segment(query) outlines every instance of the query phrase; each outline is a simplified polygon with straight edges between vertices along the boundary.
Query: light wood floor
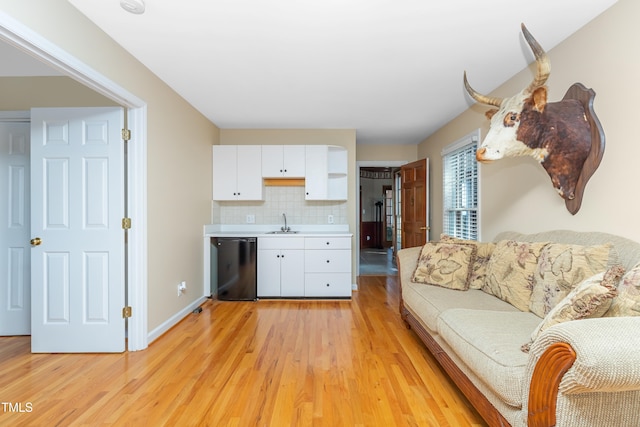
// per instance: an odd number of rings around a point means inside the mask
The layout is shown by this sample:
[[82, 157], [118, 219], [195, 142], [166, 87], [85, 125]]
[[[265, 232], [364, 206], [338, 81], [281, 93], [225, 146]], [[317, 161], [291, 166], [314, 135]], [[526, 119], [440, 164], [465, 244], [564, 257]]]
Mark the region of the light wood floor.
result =
[[413, 333], [405, 328], [399, 316], [396, 277], [367, 276], [360, 278], [358, 290], [351, 301], [308, 301], [206, 302], [201, 313], [191, 315], [143, 351], [111, 355], [46, 355], [29, 353], [29, 337], [0, 337], [0, 426], [106, 426], [117, 425], [146, 426], [385, 426], [484, 426], [483, 421], [444, 374]]

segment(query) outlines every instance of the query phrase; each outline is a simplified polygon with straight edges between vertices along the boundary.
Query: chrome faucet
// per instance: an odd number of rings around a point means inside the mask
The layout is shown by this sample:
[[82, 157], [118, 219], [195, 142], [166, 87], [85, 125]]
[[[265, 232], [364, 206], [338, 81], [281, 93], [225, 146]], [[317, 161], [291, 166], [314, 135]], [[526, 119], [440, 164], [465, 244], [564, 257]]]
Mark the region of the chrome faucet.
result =
[[285, 232], [289, 232], [290, 231], [290, 227], [287, 226], [287, 220], [286, 215], [284, 212], [282, 215], [284, 219], [284, 225], [285, 226], [281, 227], [281, 231]]

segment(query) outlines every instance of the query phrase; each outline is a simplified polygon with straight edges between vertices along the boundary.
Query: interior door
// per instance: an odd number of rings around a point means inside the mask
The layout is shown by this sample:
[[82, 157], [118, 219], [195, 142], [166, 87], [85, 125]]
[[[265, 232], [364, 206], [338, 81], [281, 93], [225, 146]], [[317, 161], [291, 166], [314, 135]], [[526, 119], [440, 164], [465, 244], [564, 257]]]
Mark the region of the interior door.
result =
[[401, 247], [406, 248], [424, 245], [428, 240], [429, 236], [428, 213], [428, 159], [424, 159], [401, 166], [402, 206], [402, 223], [401, 228], [402, 238]]
[[124, 152], [121, 134], [124, 118], [122, 108], [96, 108], [31, 109], [31, 228], [32, 320], [32, 352], [122, 352], [125, 348], [125, 324], [122, 314], [124, 303], [124, 233], [122, 229], [122, 220], [124, 209]]
[[29, 238], [30, 232], [29, 179], [29, 160], [30, 126], [28, 122], [0, 122], [0, 173], [4, 196], [0, 200], [0, 243], [3, 253], [0, 257], [0, 336], [16, 335], [29, 335], [31, 315]]

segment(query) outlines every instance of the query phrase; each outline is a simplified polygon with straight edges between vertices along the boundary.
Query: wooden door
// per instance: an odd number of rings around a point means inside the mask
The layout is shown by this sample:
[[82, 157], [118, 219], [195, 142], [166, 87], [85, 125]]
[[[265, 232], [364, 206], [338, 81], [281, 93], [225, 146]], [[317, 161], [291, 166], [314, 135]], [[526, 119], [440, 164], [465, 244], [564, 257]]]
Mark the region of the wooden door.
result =
[[429, 228], [428, 223], [428, 159], [424, 159], [401, 166], [402, 186], [402, 247], [405, 248], [424, 245], [427, 241]]

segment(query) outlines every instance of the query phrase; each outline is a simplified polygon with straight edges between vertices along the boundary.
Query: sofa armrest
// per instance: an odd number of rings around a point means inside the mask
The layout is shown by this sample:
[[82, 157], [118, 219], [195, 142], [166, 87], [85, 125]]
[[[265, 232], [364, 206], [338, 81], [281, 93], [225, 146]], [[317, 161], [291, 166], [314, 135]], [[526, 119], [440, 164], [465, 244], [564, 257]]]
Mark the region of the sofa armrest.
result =
[[533, 344], [530, 351], [530, 373], [533, 373], [533, 366], [549, 346], [558, 343], [567, 343], [576, 354], [575, 361], [562, 378], [559, 385], [559, 392], [565, 394], [576, 394], [592, 392], [615, 392], [640, 390], [640, 323], [640, 317], [613, 317], [609, 318], [587, 319], [567, 322], [556, 325], [545, 331]]
[[[527, 404], [527, 424], [531, 427], [547, 427], [557, 425], [557, 405], [562, 400], [564, 409], [563, 418], [566, 423], [584, 416], [584, 407], [577, 409], [578, 414], [571, 414], [571, 405], [567, 406], [567, 398], [580, 396], [578, 402], [593, 402], [587, 405], [597, 409], [589, 416], [600, 416], [601, 425], [625, 425], [619, 422], [610, 423], [610, 405], [602, 402], [617, 402], [617, 406], [623, 409], [618, 416], [626, 417], [630, 413], [636, 414], [640, 408], [640, 353], [637, 349], [640, 345], [640, 336], [637, 332], [640, 325], [640, 317], [620, 317], [577, 320], [555, 325], [546, 330], [531, 346], [527, 374], [530, 379], [524, 400]], [[606, 414], [596, 408], [607, 407]], [[636, 397], [630, 397], [629, 393], [633, 393]]]

